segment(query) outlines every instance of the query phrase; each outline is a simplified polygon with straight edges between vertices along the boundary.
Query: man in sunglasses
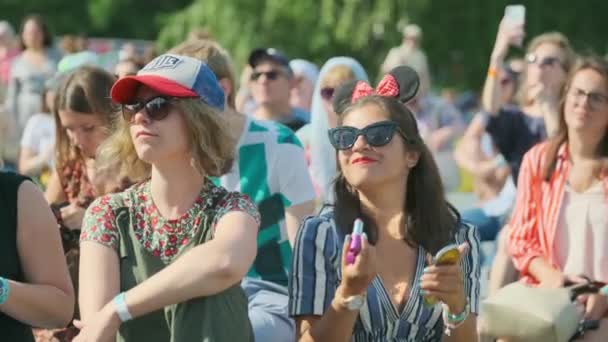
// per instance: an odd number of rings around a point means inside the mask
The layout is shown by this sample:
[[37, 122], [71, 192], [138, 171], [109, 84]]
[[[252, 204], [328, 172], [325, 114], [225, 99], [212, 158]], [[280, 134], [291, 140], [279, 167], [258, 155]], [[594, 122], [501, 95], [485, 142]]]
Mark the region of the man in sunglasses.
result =
[[172, 53], [194, 57], [206, 63], [216, 76], [226, 96], [225, 115], [231, 131], [238, 142], [235, 147], [235, 162], [232, 170], [215, 181], [230, 191], [237, 191], [249, 195], [258, 207], [262, 220], [258, 240], [258, 251], [254, 263], [247, 276], [241, 284], [248, 298], [249, 306], [249, 315], [256, 341], [293, 341], [295, 325], [292, 319], [288, 317], [288, 295], [287, 290], [288, 270], [291, 266], [292, 246], [302, 220], [307, 216], [313, 213], [315, 193], [306, 165], [304, 150], [295, 135], [289, 128], [272, 121], [259, 121], [235, 111], [235, 78], [231, 59], [228, 53], [217, 43], [207, 40], [189, 40], [171, 49]]
[[296, 82], [288, 60], [282, 53], [275, 49], [271, 48], [265, 49], [257, 49], [252, 52], [249, 57], [249, 63], [253, 70], [250, 79], [250, 88], [257, 107], [253, 113], [247, 113], [259, 120], [267, 120], [279, 122], [285, 125], [295, 132], [307, 123], [310, 114], [301, 109], [292, 107], [290, 103], [290, 93]]

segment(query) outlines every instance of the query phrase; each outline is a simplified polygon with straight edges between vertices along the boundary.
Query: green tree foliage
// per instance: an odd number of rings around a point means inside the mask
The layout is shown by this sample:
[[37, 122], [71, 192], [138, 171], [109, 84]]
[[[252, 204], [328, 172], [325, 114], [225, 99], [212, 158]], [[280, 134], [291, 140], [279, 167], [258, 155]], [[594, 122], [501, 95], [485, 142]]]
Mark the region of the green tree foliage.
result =
[[213, 0], [195, 0], [191, 5], [167, 20], [167, 26], [160, 32], [159, 43], [162, 48], [168, 48], [183, 40], [190, 29], [203, 26], [209, 28], [215, 38], [231, 51], [237, 62], [243, 63], [251, 49], [260, 46], [273, 46], [281, 49], [290, 56], [308, 58], [320, 64], [330, 57], [337, 55], [350, 55], [364, 63], [370, 71], [377, 69], [376, 65], [384, 58], [386, 47], [400, 41], [400, 35], [395, 29], [395, 24], [404, 18], [408, 9], [415, 9], [428, 1], [426, 0], [397, 1], [393, 0], [234, 0], [229, 1]]
[[[0, 0], [0, 19], [7, 19], [17, 27], [25, 15], [34, 12], [43, 14], [56, 34], [81, 33], [96, 37], [157, 39], [162, 51], [184, 40], [190, 30], [200, 27], [208, 27], [216, 39], [232, 53], [238, 65], [242, 65], [251, 49], [260, 46], [273, 46], [282, 49], [290, 56], [310, 59], [321, 64], [331, 56], [346, 55], [359, 59], [373, 78], [390, 47], [400, 44], [401, 38], [398, 27], [407, 22], [417, 22], [423, 29], [423, 47], [429, 57], [435, 84], [479, 89], [483, 80], [498, 24], [508, 0], [170, 0], [96, 0], [80, 1], [58, 0]], [[529, 37], [551, 30], [557, 30], [566, 34], [578, 50], [605, 53], [608, 47], [603, 19], [608, 11], [608, 1], [602, 0], [573, 1], [569, 0], [517, 0], [527, 7], [526, 29]], [[523, 52], [514, 50], [515, 55]]]
[[17, 30], [22, 20], [27, 14], [35, 13], [43, 15], [53, 32], [58, 35], [69, 34], [85, 34], [89, 36], [100, 37], [145, 39], [154, 40], [164, 23], [163, 19], [166, 15], [184, 7], [189, 4], [192, 0], [92, 0], [82, 1], [60, 0], [0, 0], [0, 20], [8, 20]]
[[[203, 26], [210, 28], [215, 38], [231, 51], [238, 65], [243, 64], [250, 49], [259, 46], [274, 46], [283, 50], [290, 56], [307, 58], [321, 64], [330, 56], [349, 55], [361, 61], [371, 75], [375, 76], [383, 59], [390, 48], [400, 43], [401, 37], [397, 26], [409, 21], [418, 23], [423, 29], [423, 47], [429, 57], [435, 85], [477, 89], [481, 88], [499, 22], [504, 12], [504, 6], [514, 2], [505, 0], [230, 0], [195, 0], [190, 6], [168, 18], [159, 36], [160, 47], [168, 48], [184, 39], [190, 29]], [[546, 31], [558, 30], [566, 34], [578, 50], [591, 50], [604, 53], [608, 47], [603, 24], [603, 13], [608, 13], [608, 1], [592, 0], [577, 3], [570, 0], [536, 1], [517, 1], [527, 6], [526, 31], [529, 38]], [[515, 49], [513, 53], [521, 55], [523, 51]]]

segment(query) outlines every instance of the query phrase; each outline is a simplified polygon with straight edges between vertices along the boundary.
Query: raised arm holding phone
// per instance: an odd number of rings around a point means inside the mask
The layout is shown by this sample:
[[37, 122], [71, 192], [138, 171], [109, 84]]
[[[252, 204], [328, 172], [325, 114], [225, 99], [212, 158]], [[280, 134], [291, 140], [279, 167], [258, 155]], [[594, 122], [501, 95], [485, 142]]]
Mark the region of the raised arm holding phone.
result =
[[497, 77], [498, 73], [503, 66], [507, 55], [511, 46], [521, 47], [525, 34], [525, 7], [521, 6], [514, 7], [507, 6], [504, 16], [499, 25], [496, 41], [491, 55], [487, 78], [484, 87], [482, 97], [482, 106], [484, 110], [492, 115], [497, 115], [500, 109], [501, 103], [501, 91], [499, 78]]
[[[335, 185], [335, 203], [332, 210], [305, 220], [296, 240], [290, 286], [290, 314], [295, 320], [298, 341], [367, 341], [390, 340], [419, 341], [477, 341], [476, 320], [479, 285], [479, 250], [477, 233], [473, 227], [462, 224], [458, 215], [445, 200], [439, 175], [431, 153], [420, 136], [414, 116], [403, 104], [415, 95], [418, 85], [417, 74], [410, 68], [398, 67], [386, 75], [375, 90], [363, 81], [348, 82], [337, 90], [333, 104], [339, 117], [338, 126], [329, 131], [329, 138], [338, 155], [338, 178]], [[432, 298], [435, 304], [424, 298]]]
[[574, 53], [567, 38], [559, 32], [550, 32], [534, 37], [527, 46], [524, 57], [525, 67], [520, 77], [516, 105], [504, 105], [499, 75], [503, 72], [505, 59], [511, 46], [520, 47], [525, 34], [525, 9], [518, 7], [513, 8], [508, 6], [499, 26], [495, 44], [491, 56], [482, 96], [482, 112], [478, 115], [482, 125], [475, 125], [479, 135], [485, 130], [491, 137], [498, 150], [504, 157], [511, 169], [512, 176], [517, 179], [522, 158], [531, 147], [555, 133], [558, 125], [558, 96], [574, 58]]

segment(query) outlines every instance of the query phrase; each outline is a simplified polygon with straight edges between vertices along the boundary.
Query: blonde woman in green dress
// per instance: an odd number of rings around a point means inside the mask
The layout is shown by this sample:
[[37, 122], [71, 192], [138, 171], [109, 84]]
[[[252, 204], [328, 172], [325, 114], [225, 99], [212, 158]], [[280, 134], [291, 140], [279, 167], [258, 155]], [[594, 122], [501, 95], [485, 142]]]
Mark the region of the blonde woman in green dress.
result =
[[195, 58], [166, 54], [155, 59], [136, 75], [123, 78], [113, 85], [111, 94], [113, 101], [122, 105], [122, 118], [118, 121], [116, 130], [100, 148], [98, 160], [100, 173], [105, 166], [114, 168], [116, 159], [121, 162], [121, 172], [140, 182], [123, 192], [99, 198], [87, 210], [81, 236], [80, 304], [82, 321], [75, 324], [82, 329], [75, 341], [254, 341], [247, 313], [247, 300], [239, 284], [254, 260], [259, 222], [259, 214], [254, 204], [244, 195], [230, 192], [213, 184], [207, 177], [220, 176], [231, 168], [233, 144], [224, 126], [222, 115], [224, 95], [215, 77], [208, 67]]

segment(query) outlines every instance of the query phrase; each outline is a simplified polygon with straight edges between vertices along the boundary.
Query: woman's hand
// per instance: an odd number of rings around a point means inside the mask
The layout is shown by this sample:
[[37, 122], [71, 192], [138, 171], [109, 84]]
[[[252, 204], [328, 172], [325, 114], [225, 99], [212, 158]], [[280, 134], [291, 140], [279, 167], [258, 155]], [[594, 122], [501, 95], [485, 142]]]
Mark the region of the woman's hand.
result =
[[497, 35], [492, 54], [492, 60], [501, 63], [506, 56], [511, 45], [518, 46], [522, 43], [525, 34], [523, 25], [513, 25], [503, 18], [500, 22]]
[[582, 306], [584, 314], [584, 318], [590, 320], [600, 320], [605, 316], [608, 311], [608, 299], [605, 295], [597, 293], [592, 294], [584, 294], [577, 297], [577, 302]]
[[540, 284], [539, 287], [548, 288], [563, 288], [561, 287], [577, 284], [586, 283], [588, 279], [578, 276], [574, 276], [562, 274], [559, 270], [552, 270], [555, 272], [548, 273], [545, 278], [540, 280]]
[[432, 265], [425, 268], [424, 273], [420, 279], [420, 287], [424, 296], [434, 296], [449, 307], [449, 313], [457, 314], [463, 312], [466, 306], [467, 301], [464, 286], [464, 280], [460, 264], [460, 259], [468, 253], [469, 247], [467, 243], [458, 246], [460, 257], [457, 263], [452, 265]]
[[340, 286], [341, 295], [345, 297], [356, 295], [360, 295], [366, 292], [369, 285], [377, 274], [376, 257], [375, 247], [370, 245], [365, 233], [361, 237], [361, 250], [355, 259], [354, 264], [347, 264], [346, 260], [350, 244], [352, 239], [350, 235], [346, 236], [343, 246], [342, 257], [342, 282]]
[[81, 229], [81, 227], [86, 209], [83, 208], [75, 204], [69, 204], [69, 205], [60, 209], [61, 213], [61, 217], [64, 225], [68, 228], [72, 230], [77, 230]]
[[74, 325], [81, 331], [73, 341], [74, 342], [108, 342], [116, 340], [116, 335], [120, 326], [121, 322], [115, 311], [112, 303], [108, 303], [97, 313], [85, 322], [74, 320]]

